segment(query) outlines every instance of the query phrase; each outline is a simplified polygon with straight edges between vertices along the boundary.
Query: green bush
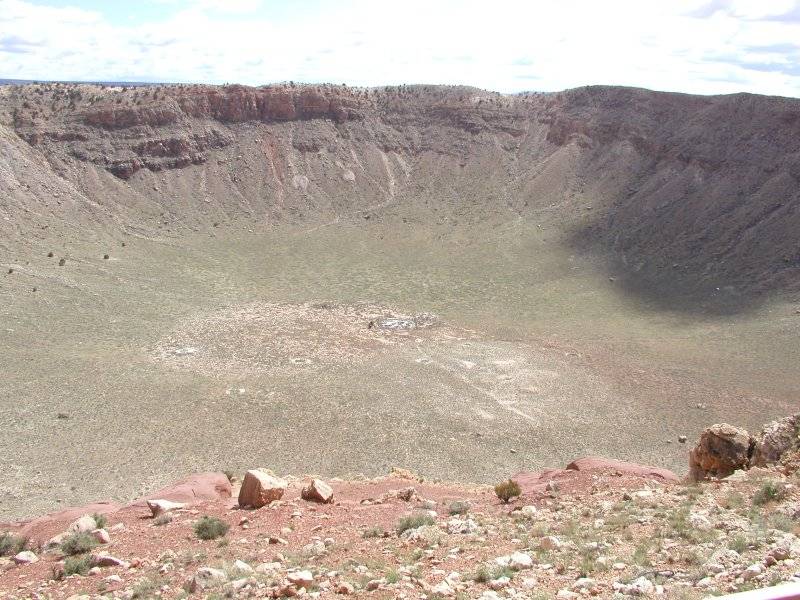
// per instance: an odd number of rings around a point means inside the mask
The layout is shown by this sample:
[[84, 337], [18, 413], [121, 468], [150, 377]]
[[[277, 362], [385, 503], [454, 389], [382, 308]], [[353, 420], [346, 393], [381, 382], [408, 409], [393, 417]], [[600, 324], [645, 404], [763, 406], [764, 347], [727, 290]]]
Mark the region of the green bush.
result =
[[83, 555], [85, 556], [71, 556], [67, 558], [64, 563], [64, 576], [75, 575], [86, 575], [91, 566], [91, 560], [89, 556]]
[[396, 527], [397, 534], [399, 535], [408, 530], [417, 528], [428, 525], [432, 525], [436, 522], [428, 513], [420, 513], [419, 514], [411, 515], [401, 518]]
[[522, 493], [520, 486], [516, 481], [509, 479], [509, 480], [498, 484], [493, 488], [498, 498], [504, 503], [509, 503], [514, 498], [519, 497]]
[[750, 543], [748, 539], [744, 536], [740, 534], [731, 539], [728, 543], [728, 547], [733, 550], [740, 554], [744, 553], [749, 547]]
[[98, 529], [104, 529], [108, 526], [108, 521], [106, 516], [95, 512], [92, 516], [95, 522]]
[[363, 532], [362, 537], [366, 539], [375, 538], [379, 538], [384, 537], [385, 532], [382, 527], [376, 526], [372, 526], [367, 529]]
[[226, 523], [215, 517], [204, 516], [195, 524], [194, 531], [197, 537], [202, 540], [213, 540], [225, 536], [229, 529], [229, 527]]
[[70, 556], [87, 553], [97, 545], [96, 539], [87, 533], [73, 533], [62, 542], [61, 546], [61, 550], [63, 554]]
[[785, 487], [773, 481], [766, 481], [755, 494], [753, 498], [753, 505], [760, 506], [773, 501], [779, 501], [785, 498], [787, 493]]
[[18, 536], [15, 536], [10, 533], [0, 534], [0, 556], [14, 555], [20, 552], [25, 548], [27, 541], [26, 539]]
[[482, 565], [477, 571], [470, 576], [470, 578], [477, 583], [487, 583], [492, 580], [502, 577], [507, 577], [512, 580], [516, 573], [509, 567], [495, 566], [497, 567], [490, 567], [486, 565]]
[[155, 518], [153, 522], [154, 526], [162, 526], [172, 522], [173, 518], [171, 513], [164, 513]]
[[454, 501], [450, 503], [448, 511], [451, 516], [459, 515], [463, 515], [469, 512], [470, 507], [470, 503], [465, 501]]

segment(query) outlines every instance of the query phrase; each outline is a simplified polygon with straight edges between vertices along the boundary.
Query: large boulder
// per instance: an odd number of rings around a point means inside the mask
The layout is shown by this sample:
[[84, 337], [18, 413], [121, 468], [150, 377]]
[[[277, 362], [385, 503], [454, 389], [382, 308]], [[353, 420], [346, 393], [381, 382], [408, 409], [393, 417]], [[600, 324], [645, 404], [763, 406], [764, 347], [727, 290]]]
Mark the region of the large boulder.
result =
[[242, 484], [238, 498], [239, 506], [244, 507], [260, 508], [274, 501], [281, 499], [287, 487], [286, 481], [276, 477], [263, 470], [257, 469], [246, 471]]
[[689, 455], [689, 479], [693, 481], [726, 477], [739, 469], [745, 469], [749, 467], [755, 442], [746, 430], [727, 424], [723, 423], [713, 425], [703, 431], [697, 443]]
[[765, 425], [760, 433], [756, 436], [754, 449], [751, 461], [751, 466], [765, 466], [778, 462], [788, 451], [800, 448], [800, 413], [771, 422]]

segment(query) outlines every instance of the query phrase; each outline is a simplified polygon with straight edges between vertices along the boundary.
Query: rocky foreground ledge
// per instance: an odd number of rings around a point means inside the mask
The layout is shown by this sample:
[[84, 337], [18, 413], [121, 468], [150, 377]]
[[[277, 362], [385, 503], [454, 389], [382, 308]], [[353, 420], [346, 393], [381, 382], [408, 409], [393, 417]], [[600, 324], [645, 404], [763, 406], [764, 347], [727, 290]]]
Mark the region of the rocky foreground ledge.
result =
[[343, 596], [378, 598], [528, 598], [633, 597], [696, 598], [800, 580], [800, 443], [797, 416], [771, 424], [757, 437], [723, 424], [707, 429], [690, 453], [690, 477], [684, 482], [667, 470], [593, 457], [577, 460], [564, 469], [514, 475], [514, 483], [496, 488], [430, 482], [401, 469], [380, 479], [357, 481], [281, 478], [261, 468], [246, 472], [240, 481], [217, 472], [196, 475], [128, 505], [101, 503], [1, 526], [0, 553], [0, 598], [272, 598], [302, 596], [327, 599]]

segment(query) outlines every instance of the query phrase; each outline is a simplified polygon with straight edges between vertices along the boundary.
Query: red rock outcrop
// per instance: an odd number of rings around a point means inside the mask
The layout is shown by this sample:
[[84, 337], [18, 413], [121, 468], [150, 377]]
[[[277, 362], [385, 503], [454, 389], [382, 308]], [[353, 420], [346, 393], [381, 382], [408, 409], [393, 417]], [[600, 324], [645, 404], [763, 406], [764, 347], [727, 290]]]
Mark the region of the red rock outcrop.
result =
[[139, 106], [121, 106], [111, 101], [93, 107], [84, 112], [84, 122], [89, 125], [109, 129], [118, 129], [139, 126], [159, 127], [175, 123], [181, 116], [179, 111], [173, 103], [155, 104]]
[[207, 500], [215, 500], [231, 498], [232, 488], [230, 481], [225, 474], [216, 472], [206, 472], [204, 473], [194, 474], [184, 479], [137, 500], [126, 506], [133, 507], [146, 507], [147, 499], [162, 499], [189, 504]]
[[610, 474], [619, 478], [617, 482], [620, 487], [636, 485], [643, 480], [654, 480], [669, 483], [676, 483], [681, 480], [676, 474], [667, 469], [593, 456], [576, 459], [564, 469], [552, 469], [536, 472], [527, 471], [518, 473], [511, 478], [521, 486], [525, 495], [545, 494], [550, 489], [565, 489], [573, 491], [577, 491], [591, 486], [591, 477], [598, 474]]
[[696, 445], [691, 451], [689, 457], [689, 479], [695, 481], [712, 478], [722, 478], [732, 474], [735, 470], [748, 468], [754, 447], [754, 440], [745, 430], [725, 423], [721, 423], [712, 426], [703, 431]]
[[566, 466], [566, 470], [585, 471], [589, 471], [608, 470], [623, 474], [646, 478], [659, 479], [666, 481], [678, 482], [681, 479], [675, 473], [667, 469], [600, 457], [594, 456], [589, 456], [575, 460]]
[[124, 505], [108, 501], [95, 503], [79, 507], [73, 507], [32, 519], [10, 523], [0, 523], [0, 531], [11, 531], [18, 535], [37, 541], [45, 541], [62, 532], [74, 521], [84, 515], [100, 514], [111, 515], [121, 512], [140, 512], [143, 508], [149, 513], [147, 499], [165, 499], [190, 505], [202, 502], [226, 500], [231, 497], [232, 490], [230, 482], [223, 473], [209, 473], [193, 474], [182, 480], [128, 504]]

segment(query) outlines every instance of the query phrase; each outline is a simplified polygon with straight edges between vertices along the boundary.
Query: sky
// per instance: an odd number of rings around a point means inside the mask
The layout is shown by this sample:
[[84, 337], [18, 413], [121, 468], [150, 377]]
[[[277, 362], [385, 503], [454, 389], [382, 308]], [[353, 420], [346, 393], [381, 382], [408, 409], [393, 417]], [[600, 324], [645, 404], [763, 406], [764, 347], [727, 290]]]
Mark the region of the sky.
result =
[[500, 92], [553, 91], [596, 83], [705, 94], [745, 92], [800, 97], [800, 0], [404, 0], [400, 2], [373, 0], [0, 0], [0, 78], [41, 80], [132, 81], [265, 84], [283, 81], [345, 83], [354, 87], [422, 83], [471, 85]]

